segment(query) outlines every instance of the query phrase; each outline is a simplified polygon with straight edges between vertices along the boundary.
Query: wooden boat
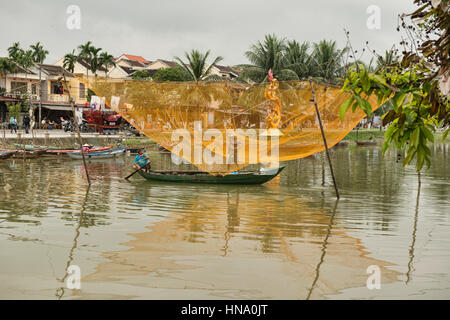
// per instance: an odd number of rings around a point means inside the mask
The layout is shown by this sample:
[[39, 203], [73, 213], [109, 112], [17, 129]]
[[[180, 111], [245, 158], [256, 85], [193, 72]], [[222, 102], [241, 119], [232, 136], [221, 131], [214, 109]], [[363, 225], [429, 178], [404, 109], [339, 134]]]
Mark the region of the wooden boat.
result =
[[369, 140], [365, 141], [356, 141], [356, 145], [359, 146], [373, 146], [378, 144], [378, 141], [374, 140]]
[[337, 148], [344, 147], [348, 147], [350, 143], [348, 142], [350, 141], [343, 140], [339, 142], [335, 145], [333, 146]]
[[20, 158], [33, 159], [43, 155], [47, 152], [46, 151], [45, 149], [41, 150], [29, 151], [20, 150], [16, 150], [16, 152], [14, 155], [15, 158]]
[[[14, 144], [19, 150], [23, 150], [25, 148], [26, 151], [34, 151], [43, 150], [45, 149], [47, 154], [64, 154], [70, 152], [75, 152], [79, 151], [79, 148], [75, 147], [56, 147], [38, 146], [28, 145], [18, 144]], [[112, 147], [108, 146], [110, 147], [95, 147], [89, 150], [92, 150], [90, 151], [103, 151], [111, 149]]]
[[215, 176], [205, 172], [197, 171], [149, 171], [151, 172], [137, 171], [141, 176], [148, 180], [152, 180], [168, 182], [191, 183], [214, 184], [262, 184], [268, 182], [281, 173], [285, 166], [280, 166], [282, 167], [270, 169], [262, 172], [242, 172], [234, 173], [223, 176]]
[[[46, 151], [49, 154], [67, 154], [73, 152], [80, 152], [80, 150], [78, 149], [50, 149]], [[90, 149], [90, 152], [97, 152], [106, 151], [112, 149], [112, 147], [101, 147], [97, 148], [94, 148]]]
[[13, 156], [16, 152], [17, 151], [0, 151], [0, 159], [7, 159]]
[[[114, 158], [119, 156], [124, 155], [126, 149], [121, 147], [114, 149], [105, 151], [84, 153], [86, 159], [97, 159]], [[82, 153], [79, 151], [75, 152], [71, 152], [67, 153], [72, 159], [76, 159], [78, 160], [83, 158]]]

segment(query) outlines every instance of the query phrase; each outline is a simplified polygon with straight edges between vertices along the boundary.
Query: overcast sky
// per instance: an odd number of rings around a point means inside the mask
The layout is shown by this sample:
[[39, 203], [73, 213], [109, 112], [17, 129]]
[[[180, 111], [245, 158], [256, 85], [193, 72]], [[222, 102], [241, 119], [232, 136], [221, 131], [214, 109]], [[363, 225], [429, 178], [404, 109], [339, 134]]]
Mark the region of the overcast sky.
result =
[[[172, 60], [174, 56], [182, 56], [184, 52], [193, 48], [204, 50], [210, 49], [213, 56], [221, 55], [225, 58], [222, 64], [231, 65], [247, 62], [244, 54], [251, 44], [263, 39], [265, 34], [271, 33], [301, 42], [306, 41], [315, 42], [324, 39], [336, 40], [340, 47], [345, 46], [346, 40], [343, 28], [349, 29], [352, 43], [355, 48], [363, 48], [367, 39], [371, 48], [381, 52], [399, 42], [399, 34], [396, 30], [398, 13], [410, 12], [415, 8], [411, 0], [271, 0], [167, 0], [163, 1], [141, 0], [118, 1], [90, 0], [18, 0], [10, 1], [0, 0], [0, 56], [6, 56], [8, 47], [14, 42], [19, 41], [23, 48], [40, 41], [50, 53], [45, 63], [52, 63], [81, 44], [89, 40], [96, 46], [104, 49], [115, 56], [125, 53], [139, 55], [149, 60], [160, 58]], [[70, 30], [65, 26], [69, 16], [66, 12], [69, 5], [77, 5], [81, 10], [81, 30]], [[381, 29], [369, 30], [366, 24], [369, 15], [365, 12], [370, 5], [377, 5], [381, 10]], [[369, 61], [371, 56], [365, 55], [364, 60]]]

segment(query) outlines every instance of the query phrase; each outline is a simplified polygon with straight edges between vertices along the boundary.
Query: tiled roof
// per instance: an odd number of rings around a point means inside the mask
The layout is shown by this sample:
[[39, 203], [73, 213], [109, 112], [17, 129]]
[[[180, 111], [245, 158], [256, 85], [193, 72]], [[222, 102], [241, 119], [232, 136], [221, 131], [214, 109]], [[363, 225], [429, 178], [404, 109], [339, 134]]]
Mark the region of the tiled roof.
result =
[[38, 67], [41, 67], [42, 70], [49, 75], [54, 76], [62, 75], [65, 74], [66, 76], [70, 76], [72, 75], [63, 68], [64, 67], [54, 65], [42, 64], [38, 64]]
[[6, 57], [0, 57], [0, 58], [4, 58], [9, 60], [16, 65], [17, 71], [16, 70], [15, 74], [24, 73], [31, 74], [35, 74], [35, 73], [28, 69], [26, 69], [22, 67], [12, 60], [10, 58]]
[[124, 56], [126, 59], [138, 62], [142, 64], [147, 64], [152, 63], [141, 56], [132, 55], [126, 54], [122, 54], [119, 58], [122, 56]]
[[160, 59], [157, 60], [160, 61], [164, 63], [170, 67], [173, 67], [171, 68], [178, 66], [178, 63], [174, 62], [175, 61], [171, 61]]
[[[81, 64], [84, 67], [90, 69], [90, 67], [89, 63], [88, 63], [84, 60], [78, 60], [77, 62]], [[107, 69], [102, 66], [100, 67], [99, 67], [97, 71], [101, 71], [103, 72], [108, 71]]]
[[129, 75], [133, 74], [136, 70], [130, 67], [120, 66], [119, 67], [121, 68]]
[[220, 72], [225, 73], [232, 73], [238, 75], [239, 75], [239, 71], [236, 70], [229, 66], [226, 66], [216, 65], [214, 66], [218, 68]]
[[146, 66], [144, 64], [137, 61], [126, 59], [123, 60], [126, 61], [130, 66], [135, 67], [142, 67], [142, 68]]

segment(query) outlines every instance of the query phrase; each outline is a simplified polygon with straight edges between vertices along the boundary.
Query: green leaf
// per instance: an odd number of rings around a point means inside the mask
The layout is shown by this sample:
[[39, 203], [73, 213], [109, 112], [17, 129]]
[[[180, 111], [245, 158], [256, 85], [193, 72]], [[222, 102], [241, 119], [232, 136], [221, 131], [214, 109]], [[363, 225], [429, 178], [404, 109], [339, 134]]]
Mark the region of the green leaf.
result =
[[375, 74], [374, 73], [373, 77], [376, 81], [386, 86], [388, 86], [388, 85], [385, 79], [381, 75]]
[[340, 112], [340, 118], [342, 122], [344, 119], [345, 114], [348, 110], [351, 104], [354, 100], [354, 96], [353, 96], [349, 98], [341, 105]]
[[424, 126], [423, 127], [422, 125], [421, 130], [424, 134], [424, 135], [430, 142], [434, 142], [434, 136], [430, 130]]
[[416, 148], [417, 148], [419, 144], [420, 132], [420, 127], [416, 127], [413, 132], [411, 136], [411, 144]]
[[447, 137], [449, 133], [450, 129], [450, 127], [448, 128], [447, 129], [444, 133], [442, 137], [443, 142]]
[[403, 162], [403, 166], [404, 166], [410, 163], [412, 160], [417, 151], [417, 149], [412, 146], [408, 149], [407, 154]]
[[416, 170], [416, 171], [420, 171], [422, 169], [424, 162], [425, 157], [425, 153], [421, 150], [419, 149], [417, 153]]

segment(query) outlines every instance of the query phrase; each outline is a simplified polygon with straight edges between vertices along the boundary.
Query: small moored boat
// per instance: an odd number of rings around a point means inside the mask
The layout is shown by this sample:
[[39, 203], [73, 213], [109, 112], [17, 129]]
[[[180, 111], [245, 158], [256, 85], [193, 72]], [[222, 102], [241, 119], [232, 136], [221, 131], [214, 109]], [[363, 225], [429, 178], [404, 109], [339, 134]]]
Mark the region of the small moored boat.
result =
[[378, 144], [379, 143], [375, 140], [369, 140], [365, 141], [356, 141], [356, 145], [359, 146], [373, 146]]
[[[84, 153], [85, 158], [88, 159], [95, 159], [114, 158], [123, 155], [126, 149], [121, 147], [119, 148], [98, 152], [96, 151], [92, 152]], [[67, 154], [73, 159], [82, 159], [83, 155], [80, 151], [76, 151], [78, 152], [68, 152]]]
[[13, 156], [17, 151], [12, 151], [12, 150], [10, 151], [0, 151], [0, 159], [7, 159]]
[[205, 172], [197, 171], [149, 171], [151, 172], [137, 171], [141, 176], [148, 180], [152, 180], [168, 182], [191, 183], [214, 184], [262, 184], [268, 182], [281, 173], [285, 166], [280, 166], [282, 167], [268, 169], [268, 170], [252, 172], [239, 172], [230, 174], [223, 176], [215, 176]]

